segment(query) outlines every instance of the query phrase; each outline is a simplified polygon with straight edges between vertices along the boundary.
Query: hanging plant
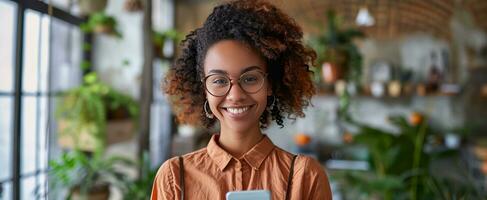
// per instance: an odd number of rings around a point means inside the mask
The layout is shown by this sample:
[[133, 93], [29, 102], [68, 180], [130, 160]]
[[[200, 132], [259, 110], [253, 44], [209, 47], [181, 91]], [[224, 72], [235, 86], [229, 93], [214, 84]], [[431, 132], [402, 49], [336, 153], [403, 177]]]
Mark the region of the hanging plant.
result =
[[120, 137], [127, 134], [119, 131], [106, 132], [109, 130], [115, 130], [114, 124], [108, 124], [108, 120], [128, 119], [129, 122], [133, 120], [132, 124], [123, 127], [128, 130], [135, 125], [138, 114], [138, 104], [133, 98], [114, 89], [106, 84], [101, 82], [94, 71], [84, 76], [84, 83], [78, 87], [73, 88], [63, 93], [58, 102], [56, 110], [56, 116], [59, 121], [59, 128], [60, 130], [59, 141], [61, 145], [67, 147], [87, 151], [96, 151], [105, 148], [107, 143], [112, 143], [110, 140], [112, 133]]
[[120, 38], [122, 37], [121, 33], [117, 30], [117, 22], [115, 18], [106, 14], [102, 12], [92, 14], [87, 22], [80, 25], [81, 30], [88, 33], [101, 33], [109, 35], [113, 35]]
[[173, 29], [170, 29], [165, 31], [161, 32], [154, 31], [152, 40], [154, 45], [154, 52], [155, 56], [162, 58], [164, 58], [165, 57], [163, 52], [164, 46], [166, 41], [172, 41], [176, 43], [181, 40], [182, 36], [179, 32]]
[[143, 4], [141, 0], [126, 0], [124, 4], [124, 9], [128, 12], [133, 12], [142, 11], [143, 9]]
[[353, 42], [354, 37], [355, 38], [365, 37], [361, 31], [354, 29], [344, 29], [340, 27], [340, 20], [334, 11], [331, 10], [327, 12], [327, 25], [326, 30], [322, 35], [310, 39], [309, 43], [318, 54], [317, 64], [322, 65], [322, 68], [315, 68], [319, 71], [315, 71], [315, 80], [323, 80], [327, 83], [333, 83], [341, 79], [357, 83], [360, 82], [362, 62], [362, 57], [357, 47]]

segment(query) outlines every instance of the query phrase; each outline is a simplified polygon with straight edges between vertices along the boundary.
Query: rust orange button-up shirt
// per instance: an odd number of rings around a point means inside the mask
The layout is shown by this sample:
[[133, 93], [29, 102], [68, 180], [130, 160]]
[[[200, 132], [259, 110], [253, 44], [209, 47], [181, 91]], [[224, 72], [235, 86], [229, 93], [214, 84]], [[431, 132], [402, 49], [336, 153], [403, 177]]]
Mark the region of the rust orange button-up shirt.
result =
[[[227, 192], [245, 190], [269, 190], [273, 200], [284, 200], [286, 192], [290, 166], [293, 155], [281, 149], [273, 144], [270, 139], [266, 136], [240, 158], [235, 158], [228, 153], [218, 145], [218, 135], [214, 135], [206, 148], [184, 155], [185, 200], [202, 200], [206, 199], [215, 200], [220, 199], [224, 200]], [[314, 159], [307, 156], [300, 155], [295, 159], [294, 176], [291, 185], [290, 196], [292, 200], [320, 199], [331, 200], [331, 192], [327, 176], [322, 166]], [[151, 196], [151, 200], [166, 200], [181, 199], [181, 181], [179, 177], [179, 162], [177, 157], [168, 160], [161, 166], [155, 178]]]

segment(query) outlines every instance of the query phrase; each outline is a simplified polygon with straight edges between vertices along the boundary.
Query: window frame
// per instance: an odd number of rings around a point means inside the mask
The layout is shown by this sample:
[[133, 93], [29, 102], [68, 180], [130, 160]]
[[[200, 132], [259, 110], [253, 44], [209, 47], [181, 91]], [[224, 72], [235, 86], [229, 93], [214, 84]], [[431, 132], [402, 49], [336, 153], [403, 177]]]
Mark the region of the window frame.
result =
[[[22, 179], [33, 176], [37, 176], [45, 172], [37, 169], [33, 172], [25, 174], [21, 174], [21, 169], [22, 165], [21, 161], [22, 157], [22, 109], [23, 97], [32, 95], [27, 95], [23, 91], [23, 80], [24, 38], [24, 30], [26, 10], [29, 9], [39, 12], [41, 14], [45, 14], [65, 22], [72, 25], [77, 26], [86, 21], [86, 18], [82, 18], [74, 15], [66, 11], [53, 6], [51, 6], [44, 2], [37, 0], [7, 0], [15, 3], [17, 7], [16, 16], [16, 25], [14, 28], [15, 41], [14, 46], [14, 51], [13, 92], [11, 93], [2, 94], [2, 96], [6, 96], [13, 97], [13, 102], [12, 129], [13, 127], [12, 136], [12, 176], [8, 179], [0, 180], [0, 185], [10, 182], [12, 189], [12, 199], [17, 200], [21, 198], [21, 192], [20, 188], [22, 183]], [[83, 49], [82, 59], [87, 60], [91, 60], [91, 53], [89, 49]], [[92, 44], [93, 40], [91, 34], [83, 34], [83, 41], [86, 43]], [[50, 91], [47, 91], [47, 97], [53, 96]], [[45, 136], [49, 138], [51, 133], [48, 131]], [[34, 97], [39, 96], [41, 92], [38, 92]], [[48, 119], [51, 114], [53, 113], [48, 113]], [[50, 65], [47, 68], [52, 69]], [[36, 138], [38, 140], [44, 138]]]

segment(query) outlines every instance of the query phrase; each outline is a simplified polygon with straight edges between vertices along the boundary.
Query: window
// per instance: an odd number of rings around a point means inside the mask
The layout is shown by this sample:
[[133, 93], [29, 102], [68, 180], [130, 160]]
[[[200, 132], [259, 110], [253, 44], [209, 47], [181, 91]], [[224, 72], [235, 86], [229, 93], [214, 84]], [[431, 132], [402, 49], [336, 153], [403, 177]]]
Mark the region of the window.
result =
[[[54, 16], [48, 16], [48, 5], [42, 1], [32, 0], [21, 1], [5, 0], [0, 0], [0, 23], [2, 27], [0, 34], [0, 73], [2, 77], [0, 81], [0, 141], [0, 185], [0, 199], [46, 199], [48, 159], [56, 153], [56, 134], [54, 114], [54, 105], [57, 92], [76, 86], [81, 82], [81, 71], [79, 67], [81, 63], [83, 36], [78, 27], [82, 20], [56, 7]], [[61, 8], [67, 10], [70, 6]]]
[[0, 73], [2, 77], [0, 80], [0, 110], [3, 112], [0, 112], [0, 166], [2, 166], [2, 170], [0, 170], [0, 189], [2, 192], [2, 196], [0, 199], [11, 199], [12, 187], [12, 162], [13, 158], [12, 156], [13, 124], [11, 123], [13, 118], [13, 96], [14, 84], [13, 82], [14, 78], [15, 48], [14, 49], [15, 41], [15, 26], [17, 5], [9, 1], [0, 0], [0, 24], [2, 24], [2, 31], [0, 31], [0, 42], [1, 46], [0, 51]]

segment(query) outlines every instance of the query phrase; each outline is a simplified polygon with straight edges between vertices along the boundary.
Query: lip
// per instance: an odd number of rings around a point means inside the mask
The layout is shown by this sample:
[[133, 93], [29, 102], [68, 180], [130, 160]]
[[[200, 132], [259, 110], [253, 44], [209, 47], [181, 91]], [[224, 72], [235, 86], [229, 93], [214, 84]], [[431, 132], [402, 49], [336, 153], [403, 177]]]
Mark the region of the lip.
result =
[[[247, 116], [254, 107], [254, 105], [241, 105], [237, 106], [228, 106], [220, 107], [220, 108], [225, 115], [230, 117], [231, 118], [236, 120], [241, 119]], [[227, 108], [242, 108], [244, 107], [250, 107], [247, 110], [241, 113], [236, 114], [228, 111]]]

